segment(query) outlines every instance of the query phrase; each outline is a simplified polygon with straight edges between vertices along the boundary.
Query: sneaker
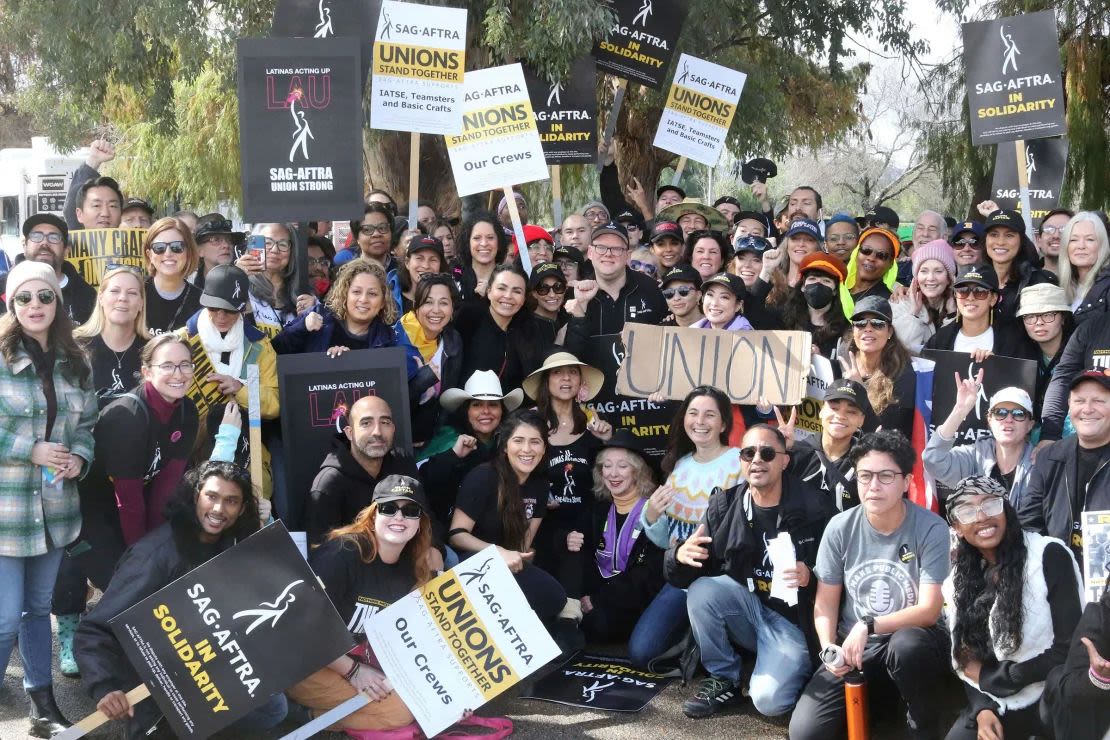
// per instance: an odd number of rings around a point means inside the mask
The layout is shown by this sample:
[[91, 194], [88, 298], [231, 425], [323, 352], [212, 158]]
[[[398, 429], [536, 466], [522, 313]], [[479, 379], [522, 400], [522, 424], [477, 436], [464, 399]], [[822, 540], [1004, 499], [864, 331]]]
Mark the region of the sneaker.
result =
[[685, 701], [683, 705], [683, 711], [686, 716], [692, 718], [702, 718], [710, 716], [740, 697], [739, 687], [728, 679], [713, 676], [709, 676], [702, 681], [694, 697]]

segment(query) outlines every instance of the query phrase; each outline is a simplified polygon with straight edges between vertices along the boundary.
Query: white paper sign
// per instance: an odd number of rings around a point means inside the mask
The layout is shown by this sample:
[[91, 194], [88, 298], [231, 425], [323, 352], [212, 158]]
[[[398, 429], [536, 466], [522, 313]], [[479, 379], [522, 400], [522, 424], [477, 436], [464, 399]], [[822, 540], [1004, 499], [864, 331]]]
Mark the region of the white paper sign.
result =
[[383, 0], [374, 43], [370, 128], [438, 134], [458, 133], [461, 127], [460, 115], [464, 82], [467, 11], [463, 9], [427, 6], [390, 0]]
[[795, 426], [794, 437], [795, 441], [804, 441], [820, 448], [822, 432], [822, 425], [820, 414], [827, 388], [835, 381], [832, 365], [829, 359], [815, 353], [811, 358], [811, 365], [807, 380], [806, 394], [800, 406]]
[[470, 72], [466, 75], [461, 134], [445, 137], [458, 194], [462, 196], [532, 181], [548, 179], [549, 175], [522, 69], [519, 63]]
[[494, 545], [489, 547], [373, 616], [365, 626], [369, 643], [388, 678], [427, 736], [432, 737], [461, 719], [465, 710], [475, 710], [555, 658], [560, 651], [528, 603]]
[[767, 551], [774, 570], [771, 587], [770, 597], [780, 599], [789, 606], [795, 606], [798, 602], [798, 592], [796, 587], [785, 586], [785, 579], [781, 574], [786, 570], [795, 568], [797, 563], [794, 545], [788, 532], [780, 532], [777, 536], [767, 542]]
[[679, 58], [675, 74], [654, 140], [655, 146], [710, 166], [716, 166], [736, 111], [736, 107], [746, 80], [746, 74], [682, 53]]

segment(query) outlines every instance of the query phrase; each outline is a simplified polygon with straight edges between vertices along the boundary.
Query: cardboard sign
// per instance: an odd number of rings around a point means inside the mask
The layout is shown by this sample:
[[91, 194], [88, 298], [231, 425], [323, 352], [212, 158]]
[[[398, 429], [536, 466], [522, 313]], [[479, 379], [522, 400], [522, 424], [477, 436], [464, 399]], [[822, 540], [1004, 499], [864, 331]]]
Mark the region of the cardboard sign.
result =
[[566, 79], [553, 84], [542, 78], [525, 66], [524, 73], [546, 162], [551, 165], [592, 163], [597, 157], [597, 129], [596, 70], [593, 56], [584, 56], [574, 62]]
[[680, 57], [675, 74], [654, 140], [655, 146], [710, 166], [716, 166], [724, 146], [746, 78], [746, 74], [683, 53]]
[[466, 75], [461, 134], [445, 137], [458, 194], [463, 196], [527, 182], [548, 179], [549, 175], [538, 134], [534, 115], [520, 63], [470, 72]]
[[427, 6], [390, 0], [383, 0], [375, 36], [370, 119], [370, 128], [437, 134], [451, 134], [460, 132], [464, 77], [467, 13], [465, 9]]
[[74, 266], [83, 279], [94, 287], [98, 287], [104, 273], [113, 267], [125, 265], [137, 268], [140, 272], [144, 271], [143, 251], [142, 246], [146, 233], [146, 229], [76, 229], [70, 231], [67, 261]]
[[[322, 353], [279, 355], [277, 359], [280, 399], [282, 433], [286, 452], [285, 467], [289, 490], [307, 493], [337, 434], [341, 434], [350, 408], [362, 396], [375, 395], [382, 397], [392, 409], [395, 426], [394, 446], [411, 453], [412, 442], [405, 352], [398, 347], [349, 351], [335, 358], [328, 358]], [[300, 524], [294, 515], [293, 527]]]
[[608, 6], [618, 15], [607, 37], [596, 44], [592, 52], [599, 68], [616, 76], [656, 89], [660, 88], [665, 80], [688, 9], [686, 0], [606, 0]]
[[535, 683], [530, 692], [522, 693], [521, 697], [598, 710], [624, 712], [639, 712], [669, 685], [671, 678], [632, 667], [629, 658], [580, 654], [570, 658], [560, 667]]
[[561, 652], [527, 602], [496, 548], [492, 545], [372, 617], [365, 626], [369, 642], [388, 679], [429, 738], [461, 719], [465, 710], [475, 710], [537, 670]]
[[972, 143], [976, 145], [1059, 136], [1066, 134], [1065, 114], [1057, 31], [1053, 10], [1048, 10], [1012, 17], [962, 24], [965, 65]]
[[[1039, 223], [1047, 213], [1058, 205], [1068, 153], [1068, 141], [1066, 137], [1035, 139], [1025, 145], [1026, 167], [1032, 215], [1035, 223]], [[997, 146], [992, 191], [992, 197], [1001, 209], [1021, 210], [1017, 164], [1012, 145], [1001, 144]]]
[[1110, 572], [1110, 511], [1085, 511], [1082, 515], [1081, 534], [1082, 538], [1084, 603], [1098, 602], [1106, 588]]
[[955, 445], [972, 444], [977, 440], [991, 436], [988, 423], [989, 399], [1002, 388], [1014, 386], [1025, 390], [1031, 398], [1035, 397], [1037, 366], [1035, 361], [992, 355], [984, 363], [975, 363], [968, 353], [928, 349], [922, 351], [922, 357], [935, 362], [933, 379], [930, 434], [948, 418], [955, 404], [956, 392], [954, 373], [958, 372], [963, 378], [974, 377], [981, 368], [985, 371], [977, 408], [968, 415], [957, 434]]
[[275, 8], [271, 36], [278, 37], [320, 38], [353, 37], [360, 40], [361, 54], [362, 85], [364, 86], [370, 69], [372, 50], [372, 41], [378, 17], [381, 0], [279, 0]]
[[656, 326], [628, 323], [621, 334], [626, 354], [618, 372], [616, 388], [618, 393], [641, 398], [660, 391], [669, 399], [680, 400], [698, 385], [712, 385], [727, 394], [733, 404], [755, 405], [762, 396], [774, 405], [798, 405], [804, 396], [811, 361], [812, 339], [808, 332], [786, 331], [728, 331]]
[[239, 39], [238, 44], [238, 83], [241, 163], [244, 219], [249, 222], [280, 222], [331, 219], [343, 220], [363, 211], [363, 157], [351, 155], [362, 149], [362, 123], [359, 39], [348, 37], [333, 39]]
[[258, 532], [110, 620], [117, 641], [179, 738], [207, 738], [343, 654], [353, 646], [350, 634], [280, 520]]

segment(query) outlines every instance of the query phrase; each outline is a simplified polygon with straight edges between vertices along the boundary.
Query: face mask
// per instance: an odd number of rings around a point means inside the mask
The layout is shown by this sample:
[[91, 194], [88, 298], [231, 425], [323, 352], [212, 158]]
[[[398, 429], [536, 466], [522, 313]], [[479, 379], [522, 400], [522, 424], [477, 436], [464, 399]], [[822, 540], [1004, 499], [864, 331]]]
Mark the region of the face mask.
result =
[[832, 301], [834, 296], [834, 289], [824, 284], [819, 283], [815, 283], [804, 287], [803, 292], [807, 304], [814, 309], [822, 309], [828, 307]]

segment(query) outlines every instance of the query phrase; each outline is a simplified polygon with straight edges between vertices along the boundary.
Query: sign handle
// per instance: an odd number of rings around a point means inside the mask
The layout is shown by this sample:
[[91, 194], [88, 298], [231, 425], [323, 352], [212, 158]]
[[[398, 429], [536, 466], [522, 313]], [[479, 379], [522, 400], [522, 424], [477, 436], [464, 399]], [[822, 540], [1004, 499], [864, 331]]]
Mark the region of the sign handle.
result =
[[1027, 166], [1027, 157], [1025, 141], [1020, 139], [1014, 141], [1019, 189], [1020, 207], [1026, 223], [1027, 235], [1030, 240], [1035, 242]]
[[[619, 78], [617, 86], [614, 92], [614, 100], [607, 120], [604, 134], [602, 140], [602, 151], [607, 150], [612, 140], [619, 114], [627, 88], [628, 82], [625, 78]], [[597, 164], [597, 171], [600, 173], [603, 167], [600, 155]]]
[[408, 230], [417, 229], [417, 222], [419, 202], [419, 170], [420, 148], [420, 133], [411, 131], [410, 136], [409, 188]]
[[250, 468], [252, 492], [258, 498], [263, 498], [263, 454], [262, 449], [259, 380], [259, 369], [257, 363], [250, 363], [248, 367], [247, 385], [248, 389], [248, 419], [250, 454]]
[[502, 188], [506, 202], [510, 212], [514, 235], [518, 246], [518, 251], [524, 271], [530, 276], [532, 269], [530, 257], [528, 253], [519, 212], [515, 199], [515, 194], [511, 186], [506, 185]]
[[[108, 717], [102, 712], [98, 710], [93, 712], [63, 732], [54, 736], [56, 740], [76, 740], [110, 721]], [[145, 684], [141, 684], [126, 693], [126, 697], [130, 705], [132, 706], [150, 697], [150, 691]]]
[[295, 730], [283, 736], [280, 740], [308, 740], [332, 725], [370, 703], [370, 699], [366, 694], [359, 692], [354, 696]]
[[550, 165], [550, 175], [552, 186], [553, 210], [553, 216], [554, 224], [556, 229], [560, 228], [563, 218], [563, 206], [561, 194], [561, 165]]
[[673, 186], [678, 186], [687, 162], [687, 156], [681, 156], [675, 170], [670, 183]]

